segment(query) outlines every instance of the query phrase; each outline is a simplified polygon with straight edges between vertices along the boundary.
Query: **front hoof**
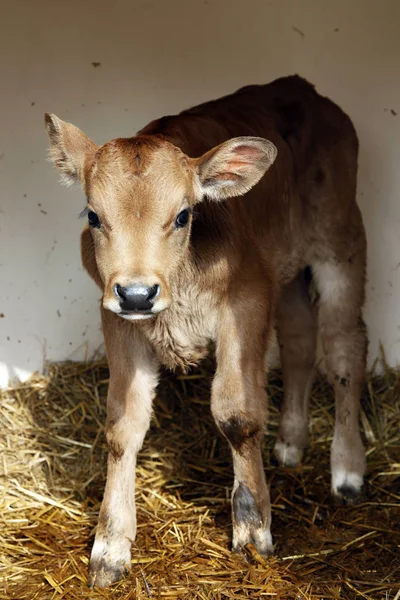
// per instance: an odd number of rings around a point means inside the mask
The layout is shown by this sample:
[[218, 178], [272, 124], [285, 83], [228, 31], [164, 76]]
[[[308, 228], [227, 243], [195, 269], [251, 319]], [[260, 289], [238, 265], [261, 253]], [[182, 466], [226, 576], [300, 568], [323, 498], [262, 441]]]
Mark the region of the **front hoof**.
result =
[[88, 578], [88, 586], [91, 588], [95, 587], [105, 588], [122, 579], [128, 574], [129, 570], [128, 565], [109, 565], [104, 558], [97, 561], [91, 561]]
[[262, 512], [259, 507], [251, 490], [244, 484], [240, 483], [234, 493], [232, 499], [233, 521], [233, 535], [232, 548], [233, 552], [239, 552], [249, 543], [253, 543], [256, 548], [258, 553], [265, 556], [273, 554], [273, 545], [270, 530], [270, 518], [265, 518], [265, 511], [263, 516]]
[[106, 587], [118, 581], [126, 576], [129, 571], [131, 559], [131, 541], [123, 537], [119, 537], [114, 539], [100, 538], [96, 539], [94, 543], [91, 555], [89, 568], [88, 583], [89, 587]]
[[253, 541], [258, 553], [262, 556], [272, 556], [274, 553], [274, 548], [270, 531], [270, 527], [262, 528], [261, 527], [253, 530], [252, 533], [252, 537]]
[[248, 524], [241, 523], [240, 525], [234, 525], [233, 536], [232, 553], [243, 554], [243, 549], [247, 544], [252, 543], [260, 555], [265, 557], [274, 555], [274, 550], [271, 533], [268, 527], [263, 527], [255, 528]]

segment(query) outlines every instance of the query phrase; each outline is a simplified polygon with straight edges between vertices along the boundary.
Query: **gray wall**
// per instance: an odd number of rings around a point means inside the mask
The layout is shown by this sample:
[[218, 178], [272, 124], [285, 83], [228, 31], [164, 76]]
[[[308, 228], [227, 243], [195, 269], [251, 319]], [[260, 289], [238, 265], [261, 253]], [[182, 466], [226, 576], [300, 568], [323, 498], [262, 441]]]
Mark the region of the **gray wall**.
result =
[[47, 110], [77, 124], [99, 144], [115, 136], [129, 136], [151, 119], [235, 90], [244, 84], [265, 82], [286, 74], [299, 73], [315, 83], [319, 91], [337, 101], [353, 118], [361, 141], [359, 196], [369, 239], [369, 275], [366, 315], [371, 337], [370, 356], [375, 359], [381, 339], [391, 365], [400, 361], [400, 201], [399, 197], [400, 95], [399, 68], [400, 44], [400, 3], [396, 0], [117, 0], [70, 0], [66, 2], [39, 0], [3, 0], [0, 25], [1, 105], [0, 168], [0, 314], [0, 384], [17, 375], [23, 378], [43, 365], [43, 359], [80, 358], [91, 355], [101, 343], [98, 312], [99, 293], [80, 267], [78, 238], [82, 223], [76, 218], [85, 203], [81, 191], [61, 189], [55, 172], [46, 161], [46, 143], [42, 115]]

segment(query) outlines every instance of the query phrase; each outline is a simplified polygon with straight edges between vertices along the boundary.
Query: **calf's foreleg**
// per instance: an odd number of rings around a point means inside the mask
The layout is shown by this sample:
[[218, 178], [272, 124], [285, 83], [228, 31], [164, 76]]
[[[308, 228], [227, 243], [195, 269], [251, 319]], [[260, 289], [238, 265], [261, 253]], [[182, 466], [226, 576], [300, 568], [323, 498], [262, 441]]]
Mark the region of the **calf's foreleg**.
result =
[[270, 497], [265, 478], [261, 450], [267, 415], [267, 399], [265, 389], [264, 359], [269, 329], [268, 324], [269, 320], [264, 297], [254, 297], [254, 291], [258, 285], [246, 291], [242, 287], [239, 295], [232, 294], [228, 301], [220, 310], [216, 348], [217, 368], [212, 388], [211, 408], [216, 424], [231, 446], [234, 471], [234, 483], [232, 495], [233, 550], [238, 551], [249, 542], [253, 543], [261, 554], [273, 553], [273, 547], [270, 529], [271, 521]]
[[109, 448], [106, 486], [100, 511], [96, 535], [90, 559], [89, 576], [89, 585], [103, 587], [107, 586], [121, 578], [130, 566], [131, 545], [136, 535], [135, 480], [136, 456], [142, 446], [145, 435], [149, 427], [153, 400], [157, 379], [158, 365], [150, 350], [133, 325], [112, 314], [103, 311], [103, 327], [110, 370], [110, 379], [107, 402], [106, 436]]

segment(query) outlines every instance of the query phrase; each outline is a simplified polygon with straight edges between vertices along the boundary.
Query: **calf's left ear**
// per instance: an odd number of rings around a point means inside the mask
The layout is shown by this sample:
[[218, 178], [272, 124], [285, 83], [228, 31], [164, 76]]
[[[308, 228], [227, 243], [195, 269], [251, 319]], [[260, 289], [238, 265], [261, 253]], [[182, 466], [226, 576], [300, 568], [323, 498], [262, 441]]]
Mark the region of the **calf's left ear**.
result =
[[62, 182], [68, 186], [79, 181], [84, 188], [85, 182], [85, 168], [88, 163], [98, 148], [80, 129], [69, 123], [63, 121], [53, 114], [45, 113], [45, 125], [50, 143], [50, 158], [59, 171], [61, 175]]
[[215, 200], [222, 200], [230, 197], [242, 195], [248, 191], [256, 184], [275, 161], [277, 154], [277, 149], [273, 143], [263, 138], [255, 137], [237, 137], [227, 141], [209, 151], [194, 161], [201, 189], [201, 194]]

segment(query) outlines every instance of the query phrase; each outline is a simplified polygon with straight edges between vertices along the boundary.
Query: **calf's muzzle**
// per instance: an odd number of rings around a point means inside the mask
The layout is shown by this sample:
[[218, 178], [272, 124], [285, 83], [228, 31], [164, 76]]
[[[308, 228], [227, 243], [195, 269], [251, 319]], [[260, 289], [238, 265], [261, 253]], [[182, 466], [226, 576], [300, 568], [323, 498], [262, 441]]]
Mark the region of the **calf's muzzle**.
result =
[[118, 300], [122, 312], [145, 313], [151, 312], [155, 301], [160, 293], [160, 285], [156, 284], [152, 286], [148, 286], [141, 283], [136, 283], [129, 286], [120, 286], [118, 283], [113, 286], [114, 293]]

